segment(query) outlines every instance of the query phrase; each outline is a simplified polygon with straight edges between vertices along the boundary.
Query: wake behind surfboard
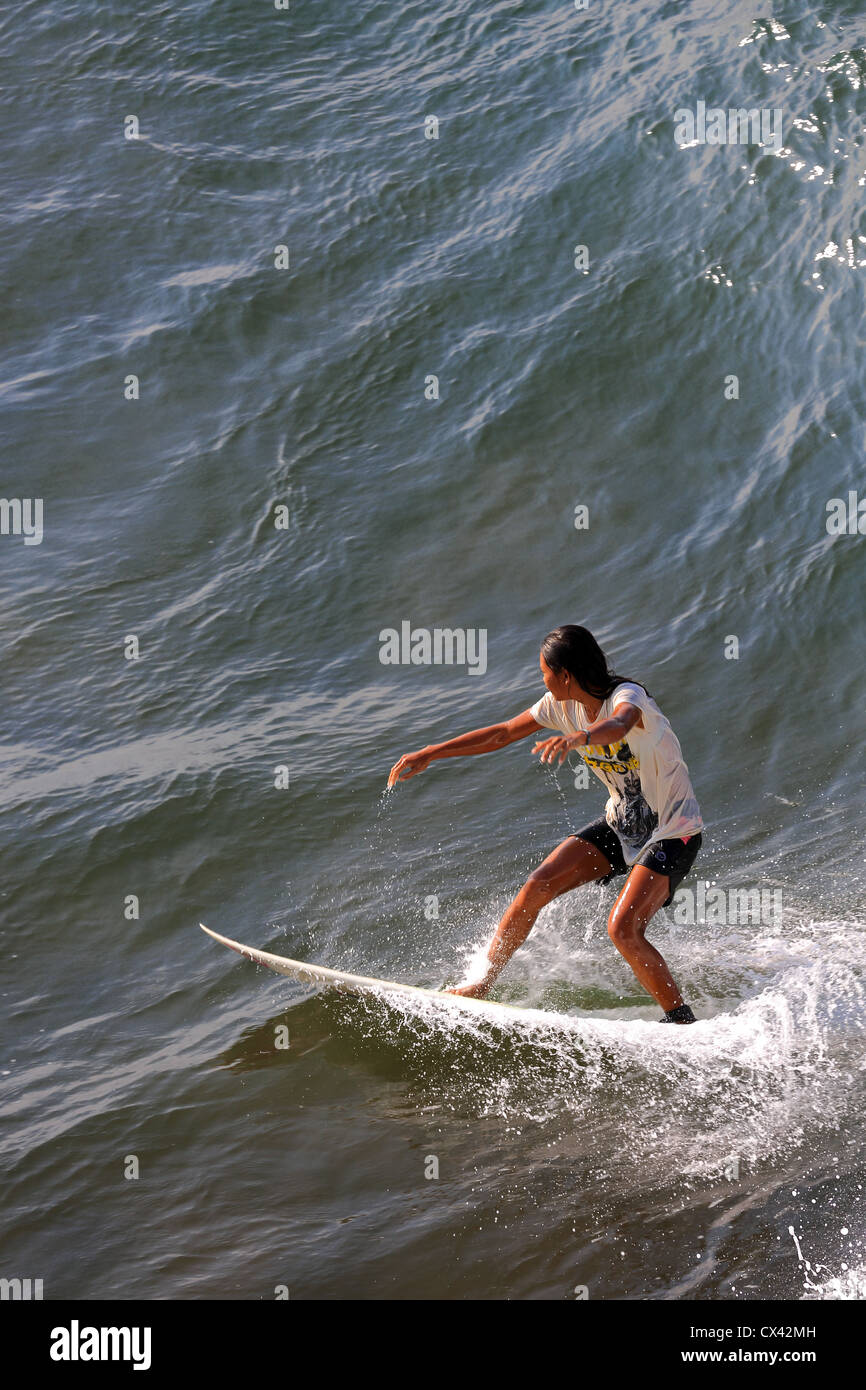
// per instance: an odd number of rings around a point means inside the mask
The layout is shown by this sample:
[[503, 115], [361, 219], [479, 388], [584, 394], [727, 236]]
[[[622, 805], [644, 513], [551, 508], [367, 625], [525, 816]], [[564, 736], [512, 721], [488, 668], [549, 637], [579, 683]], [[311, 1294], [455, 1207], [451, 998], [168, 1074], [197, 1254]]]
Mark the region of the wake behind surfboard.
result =
[[338, 971], [322, 966], [298, 961], [245, 945], [211, 930], [200, 923], [200, 928], [214, 939], [255, 963], [263, 965], [280, 974], [296, 979], [302, 983], [327, 986], [358, 995], [390, 995], [429, 1000], [433, 999], [474, 1013], [504, 1010], [548, 1023], [573, 1021], [564, 1016], [489, 1000], [481, 1000], [459, 996], [442, 991]]

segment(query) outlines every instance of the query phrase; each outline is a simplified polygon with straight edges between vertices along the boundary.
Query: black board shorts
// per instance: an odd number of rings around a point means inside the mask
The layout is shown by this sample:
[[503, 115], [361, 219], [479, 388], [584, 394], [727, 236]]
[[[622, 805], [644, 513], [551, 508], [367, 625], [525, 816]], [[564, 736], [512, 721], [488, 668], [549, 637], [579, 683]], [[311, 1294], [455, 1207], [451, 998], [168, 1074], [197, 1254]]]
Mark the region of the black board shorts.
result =
[[[687, 836], [658, 840], [647, 846], [640, 854], [636, 862], [645, 866], [655, 873], [668, 876], [670, 888], [669, 895], [662, 906], [669, 906], [677, 888], [690, 871], [702, 843], [702, 833]], [[603, 818], [588, 824], [574, 836], [589, 842], [601, 851], [612, 865], [611, 871], [597, 881], [603, 884], [609, 883], [614, 877], [629, 873], [633, 866], [626, 863], [618, 836]]]

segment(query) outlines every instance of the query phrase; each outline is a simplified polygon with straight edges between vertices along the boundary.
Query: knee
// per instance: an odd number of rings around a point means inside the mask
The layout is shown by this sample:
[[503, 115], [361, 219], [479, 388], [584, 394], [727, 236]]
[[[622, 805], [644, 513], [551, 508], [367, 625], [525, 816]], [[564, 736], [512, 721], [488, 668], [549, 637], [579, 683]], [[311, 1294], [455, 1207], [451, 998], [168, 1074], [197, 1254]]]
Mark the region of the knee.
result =
[[611, 912], [608, 921], [608, 935], [615, 945], [620, 946], [634, 941], [638, 938], [642, 925], [633, 909], [615, 906]]
[[558, 895], [550, 879], [535, 870], [525, 882], [521, 894], [527, 902], [536, 905], [542, 906]]

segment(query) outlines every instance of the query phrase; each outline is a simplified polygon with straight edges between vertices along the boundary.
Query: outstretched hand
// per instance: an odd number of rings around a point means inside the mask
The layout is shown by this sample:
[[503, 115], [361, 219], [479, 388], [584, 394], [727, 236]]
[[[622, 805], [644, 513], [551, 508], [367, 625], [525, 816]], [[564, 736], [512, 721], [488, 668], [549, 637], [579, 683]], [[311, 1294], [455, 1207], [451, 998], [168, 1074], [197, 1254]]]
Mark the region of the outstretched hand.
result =
[[582, 732], [577, 734], [568, 736], [555, 736], [539, 742], [534, 745], [531, 751], [534, 753], [540, 749], [540, 762], [545, 763], [554, 763], [558, 757], [561, 766], [568, 753], [574, 749], [584, 746], [584, 736]]
[[422, 751], [417, 751], [402, 756], [394, 765], [390, 772], [387, 784], [388, 790], [399, 780], [405, 780], [423, 771], [433, 759], [433, 754]]

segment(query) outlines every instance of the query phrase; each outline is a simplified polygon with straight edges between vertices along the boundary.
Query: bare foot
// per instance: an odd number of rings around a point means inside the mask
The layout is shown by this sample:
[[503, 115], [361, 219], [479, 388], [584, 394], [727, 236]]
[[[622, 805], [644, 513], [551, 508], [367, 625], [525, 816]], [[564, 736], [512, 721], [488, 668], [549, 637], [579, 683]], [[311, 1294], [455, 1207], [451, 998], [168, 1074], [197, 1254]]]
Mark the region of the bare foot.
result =
[[442, 991], [456, 996], [482, 999], [486, 997], [490, 985], [482, 981], [463, 986], [455, 987]]

